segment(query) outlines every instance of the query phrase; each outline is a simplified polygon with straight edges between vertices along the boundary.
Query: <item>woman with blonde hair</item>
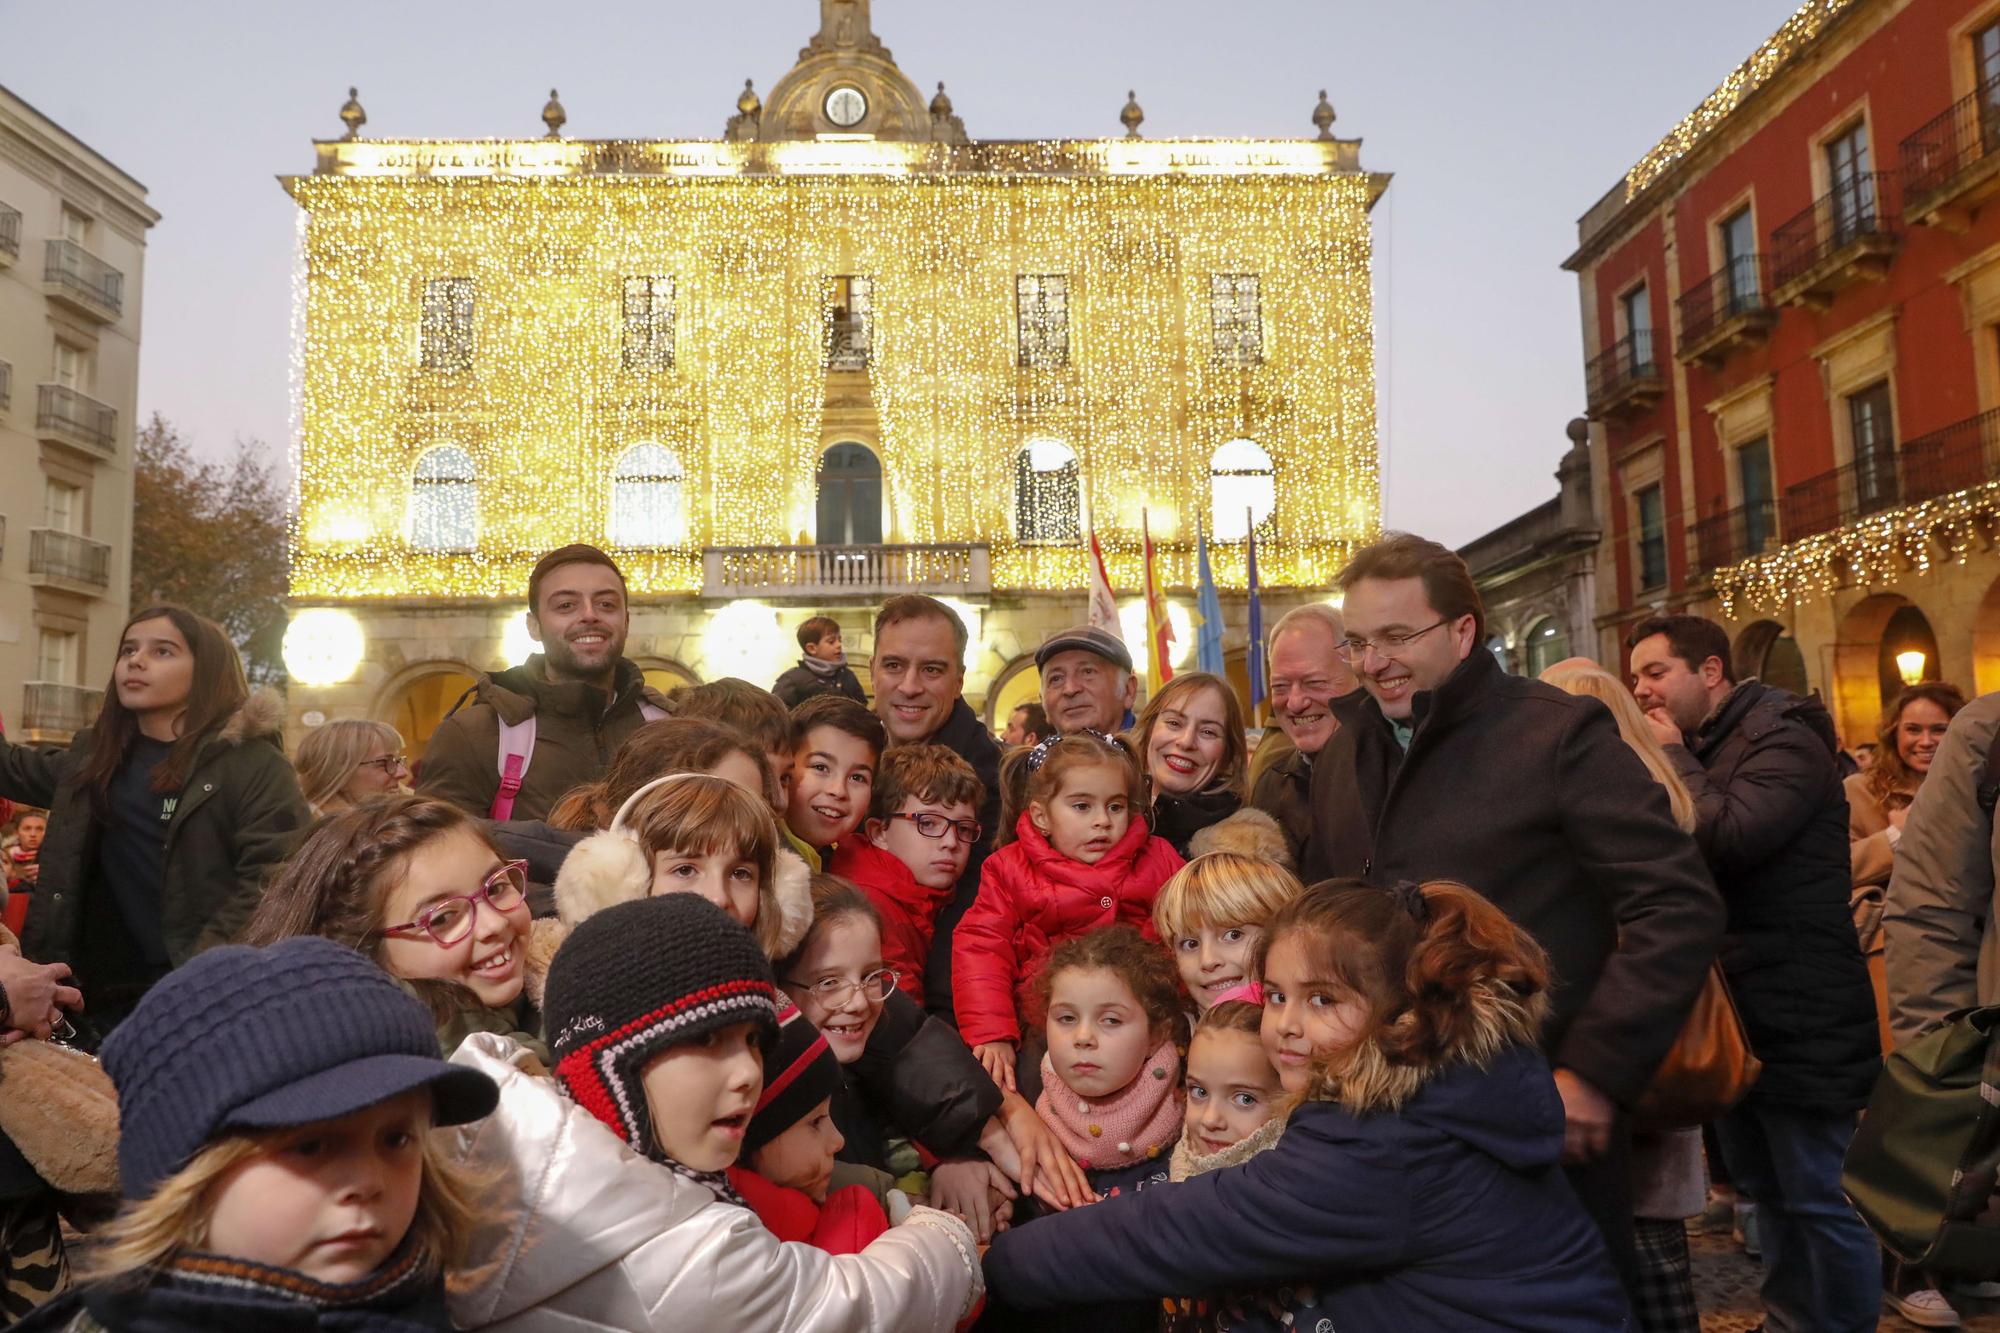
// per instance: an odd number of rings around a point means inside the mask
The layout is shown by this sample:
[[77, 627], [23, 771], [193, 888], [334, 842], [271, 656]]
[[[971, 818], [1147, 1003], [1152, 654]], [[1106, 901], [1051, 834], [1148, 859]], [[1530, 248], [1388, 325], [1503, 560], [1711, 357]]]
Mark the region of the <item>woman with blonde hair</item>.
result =
[[374, 798], [406, 791], [410, 771], [403, 753], [403, 740], [397, 730], [388, 724], [365, 720], [335, 720], [308, 731], [293, 759], [302, 792], [315, 817], [338, 813]]
[[[1634, 1309], [1643, 1333], [1700, 1333], [1684, 1220], [1702, 1213], [1706, 1204], [1701, 1130], [1683, 1129], [1661, 1133], [1635, 1132], [1633, 1139], [1631, 1167], [1635, 1238], [1641, 1275]], [[1540, 680], [1571, 694], [1596, 698], [1610, 710], [1622, 737], [1665, 791], [1674, 822], [1691, 834], [1697, 823], [1693, 796], [1672, 765], [1634, 697], [1619, 680], [1594, 661], [1579, 656], [1555, 664], [1541, 672]]]

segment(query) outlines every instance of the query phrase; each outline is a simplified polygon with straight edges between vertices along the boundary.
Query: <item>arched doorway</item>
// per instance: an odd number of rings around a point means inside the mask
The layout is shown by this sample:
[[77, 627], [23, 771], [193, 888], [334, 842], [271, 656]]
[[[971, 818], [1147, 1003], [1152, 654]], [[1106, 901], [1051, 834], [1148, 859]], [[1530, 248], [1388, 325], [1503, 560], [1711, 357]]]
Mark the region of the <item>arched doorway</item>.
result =
[[1549, 667], [1571, 656], [1569, 637], [1562, 621], [1555, 616], [1546, 616], [1532, 623], [1525, 636], [1526, 675], [1537, 678]]
[[996, 734], [1005, 728], [1007, 720], [1015, 708], [1025, 703], [1038, 703], [1042, 700], [1039, 673], [1034, 664], [1033, 655], [1029, 654], [1018, 658], [1003, 669], [988, 690], [984, 710], [987, 724]]
[[883, 541], [882, 470], [877, 456], [862, 444], [848, 442], [834, 445], [822, 455], [816, 479], [816, 543], [820, 545], [877, 545]]
[[1975, 613], [1972, 638], [1973, 678], [1969, 696], [2000, 690], [2000, 578], [1988, 588]]
[[469, 668], [457, 663], [432, 663], [416, 669], [388, 691], [375, 715], [389, 722], [403, 737], [407, 753], [413, 766], [419, 763], [436, 728], [457, 702], [475, 684], [475, 675]]
[[1884, 700], [1884, 649], [1888, 627], [1899, 612], [1913, 603], [1898, 593], [1880, 592], [1863, 598], [1843, 616], [1831, 652], [1829, 690], [1839, 736], [1850, 742], [1872, 738]]
[[1885, 706], [1906, 685], [1941, 679], [1938, 641], [1925, 614], [1913, 603], [1896, 608], [1883, 629], [1877, 661], [1877, 672], [1881, 701]]
[[1753, 623], [1738, 635], [1733, 652], [1733, 669], [1738, 677], [1755, 676], [1761, 681], [1803, 696], [1810, 692], [1805, 658], [1796, 640], [1785, 626], [1772, 619]]

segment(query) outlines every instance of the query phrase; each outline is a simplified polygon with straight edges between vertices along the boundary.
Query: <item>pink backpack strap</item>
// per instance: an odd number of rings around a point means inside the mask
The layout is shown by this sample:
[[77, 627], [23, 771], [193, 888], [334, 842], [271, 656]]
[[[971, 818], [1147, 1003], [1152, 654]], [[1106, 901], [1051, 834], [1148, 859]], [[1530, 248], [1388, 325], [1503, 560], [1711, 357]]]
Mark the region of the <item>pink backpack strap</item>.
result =
[[639, 702], [639, 709], [645, 721], [650, 722], [662, 720], [670, 716], [665, 710], [641, 698]]
[[512, 819], [515, 801], [522, 786], [525, 772], [532, 757], [536, 738], [536, 718], [531, 715], [522, 722], [513, 724], [502, 722], [499, 727], [498, 756], [499, 786], [490, 811], [490, 818], [498, 822]]

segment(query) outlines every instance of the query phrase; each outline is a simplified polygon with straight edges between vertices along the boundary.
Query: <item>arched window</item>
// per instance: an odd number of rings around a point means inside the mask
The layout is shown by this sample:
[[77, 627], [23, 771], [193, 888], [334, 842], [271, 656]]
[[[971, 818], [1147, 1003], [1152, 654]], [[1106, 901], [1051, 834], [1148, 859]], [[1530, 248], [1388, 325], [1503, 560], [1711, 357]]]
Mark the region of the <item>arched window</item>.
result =
[[410, 544], [417, 549], [432, 551], [464, 551], [473, 549], [477, 542], [477, 492], [475, 464], [468, 452], [458, 446], [442, 446], [428, 450], [419, 457], [413, 471], [410, 505]]
[[1017, 453], [1015, 469], [1016, 491], [1016, 534], [1019, 541], [1061, 543], [1078, 541], [1081, 537], [1079, 464], [1073, 449], [1050, 438], [1031, 441]]
[[1504, 637], [1498, 634], [1491, 635], [1486, 644], [1486, 648], [1493, 656], [1503, 671], [1511, 670], [1508, 648]]
[[820, 545], [878, 545], [883, 541], [882, 487], [883, 481], [880, 461], [868, 448], [856, 442], [836, 444], [823, 453], [816, 479], [816, 542]]
[[684, 469], [672, 451], [657, 443], [647, 442], [631, 446], [619, 456], [613, 473], [609, 535], [612, 545], [621, 548], [675, 547], [685, 540]]
[[1549, 667], [1571, 656], [1570, 641], [1562, 622], [1556, 617], [1543, 617], [1530, 627], [1525, 636], [1526, 674], [1537, 677]]
[[1261, 526], [1272, 512], [1275, 502], [1274, 466], [1269, 454], [1253, 440], [1239, 438], [1224, 443], [1211, 457], [1212, 506], [1209, 524], [1213, 541], [1236, 542], [1246, 541], [1252, 526]]

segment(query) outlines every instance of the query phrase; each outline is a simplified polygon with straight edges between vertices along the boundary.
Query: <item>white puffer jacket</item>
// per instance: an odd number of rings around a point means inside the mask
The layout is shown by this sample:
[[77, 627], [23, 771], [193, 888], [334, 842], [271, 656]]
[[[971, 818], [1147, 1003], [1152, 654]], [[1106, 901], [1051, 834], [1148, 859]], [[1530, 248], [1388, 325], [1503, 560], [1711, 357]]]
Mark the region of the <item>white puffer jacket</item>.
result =
[[971, 1231], [953, 1215], [921, 1207], [857, 1255], [833, 1256], [804, 1244], [780, 1242], [745, 1208], [719, 1202], [703, 1186], [633, 1152], [613, 1132], [563, 1095], [555, 1082], [522, 1068], [523, 1048], [494, 1034], [474, 1034], [451, 1058], [489, 1074], [500, 1087], [500, 1106], [488, 1119], [454, 1130], [458, 1158], [473, 1173], [480, 1218], [467, 1263], [449, 1275], [450, 1312], [456, 1327], [523, 1333], [569, 1333], [734, 1328], [803, 1333], [863, 1333], [867, 1330], [951, 1330], [984, 1291]]

